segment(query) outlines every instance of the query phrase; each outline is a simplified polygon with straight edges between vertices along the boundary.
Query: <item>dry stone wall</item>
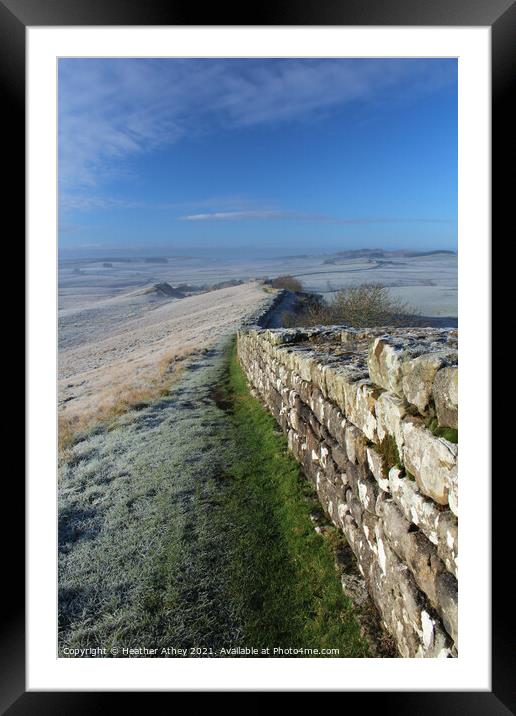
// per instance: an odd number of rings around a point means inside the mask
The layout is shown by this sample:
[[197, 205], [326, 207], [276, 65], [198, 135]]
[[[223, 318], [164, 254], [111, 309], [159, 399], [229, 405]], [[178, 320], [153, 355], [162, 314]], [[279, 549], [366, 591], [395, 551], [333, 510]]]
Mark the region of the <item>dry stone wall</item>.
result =
[[242, 329], [238, 336], [238, 356], [249, 381], [287, 435], [289, 448], [313, 483], [326, 514], [345, 535], [355, 555], [369, 592], [380, 612], [387, 631], [393, 636], [402, 657], [451, 657], [457, 655], [458, 502], [457, 462], [458, 458], [457, 429], [457, 331], [442, 329], [374, 329], [360, 330], [341, 327], [267, 330], [255, 326]]

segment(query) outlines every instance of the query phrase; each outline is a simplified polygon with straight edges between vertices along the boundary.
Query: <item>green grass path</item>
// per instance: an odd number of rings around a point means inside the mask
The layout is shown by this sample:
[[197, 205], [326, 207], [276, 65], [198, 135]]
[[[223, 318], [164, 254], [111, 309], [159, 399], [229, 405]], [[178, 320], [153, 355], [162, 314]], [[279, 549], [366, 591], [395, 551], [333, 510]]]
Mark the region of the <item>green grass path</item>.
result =
[[315, 532], [310, 514], [321, 510], [313, 489], [303, 476], [297, 463], [287, 451], [287, 445], [273, 418], [250, 393], [233, 347], [223, 385], [230, 404], [234, 455], [225, 510], [234, 526], [236, 550], [232, 564], [232, 587], [235, 599], [240, 599], [240, 612], [245, 614], [244, 641], [256, 647], [270, 646], [339, 649], [340, 656], [367, 656], [367, 649], [354, 616], [350, 601], [344, 594], [335, 569], [331, 540]]

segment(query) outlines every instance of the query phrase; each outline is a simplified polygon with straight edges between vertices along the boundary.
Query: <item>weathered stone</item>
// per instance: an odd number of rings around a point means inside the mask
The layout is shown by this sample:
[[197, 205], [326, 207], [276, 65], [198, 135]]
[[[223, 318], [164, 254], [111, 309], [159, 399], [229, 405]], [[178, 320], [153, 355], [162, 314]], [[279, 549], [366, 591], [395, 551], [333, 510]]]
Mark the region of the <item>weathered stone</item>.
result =
[[361, 430], [368, 439], [374, 442], [378, 441], [376, 422], [375, 407], [377, 394], [373, 385], [368, 380], [361, 380], [354, 383], [344, 385], [345, 412], [347, 417], [355, 426]]
[[313, 431], [310, 426], [306, 425], [306, 433], [305, 431], [306, 438], [307, 450], [310, 457], [314, 462], [319, 463], [320, 453], [320, 440]]
[[315, 461], [311, 453], [308, 449], [305, 442], [303, 449], [302, 458], [302, 462], [303, 470], [308, 479], [315, 485], [318, 473], [320, 472], [319, 467], [318, 461]]
[[385, 500], [390, 498], [390, 493], [380, 489], [376, 500], [375, 507], [374, 511], [377, 516], [381, 515], [382, 504]]
[[455, 577], [448, 572], [441, 571], [436, 580], [436, 585], [437, 599], [439, 606], [439, 613], [443, 620], [444, 626], [456, 644], [458, 640], [458, 608], [457, 581]]
[[342, 343], [348, 344], [352, 344], [371, 336], [376, 335], [371, 330], [367, 329], [364, 330], [351, 327], [347, 327], [340, 331], [340, 339]]
[[346, 470], [349, 462], [346, 451], [337, 443], [332, 448], [332, 455], [333, 459], [339, 468]]
[[440, 369], [436, 374], [433, 385], [433, 397], [435, 405], [438, 422], [441, 427], [445, 427], [458, 428], [458, 368], [455, 366]]
[[418, 421], [413, 419], [405, 419], [402, 426], [404, 442], [403, 453], [403, 459], [406, 469], [414, 475], [421, 491], [440, 504], [446, 505], [453, 476], [452, 472], [456, 465], [457, 453], [457, 446], [442, 438], [436, 437]]
[[382, 336], [373, 340], [370, 347], [368, 358], [368, 367], [371, 380], [379, 386], [398, 395], [402, 395], [402, 364], [405, 354], [405, 342], [393, 339], [386, 336]]
[[372, 513], [376, 512], [375, 511], [378, 494], [378, 486], [374, 479], [359, 474], [357, 485], [357, 489], [358, 497], [365, 509]]
[[345, 429], [348, 422], [340, 410], [335, 406], [328, 403], [325, 412], [325, 425], [330, 433], [339, 443], [343, 444], [344, 442]]
[[327, 378], [326, 378], [329, 367], [325, 362], [319, 360], [313, 363], [311, 369], [311, 381], [313, 385], [320, 389], [324, 397], [328, 394], [327, 387]]
[[355, 494], [358, 494], [358, 489], [359, 471], [358, 466], [353, 463], [349, 462], [346, 470], [346, 474], [347, 482]]
[[308, 403], [310, 400], [312, 391], [312, 387], [310, 383], [304, 380], [297, 373], [292, 373], [291, 383], [293, 389], [295, 389], [304, 403]]
[[432, 605], [443, 619], [444, 626], [455, 641], [457, 630], [457, 590], [456, 579], [446, 570], [442, 561], [438, 556], [435, 548], [421, 531], [411, 531], [411, 525], [403, 516], [392, 500], [386, 500], [382, 506], [383, 528], [391, 546], [402, 560], [410, 569], [418, 585], [428, 597]]
[[458, 530], [456, 517], [450, 512], [439, 509], [435, 502], [422, 495], [415, 482], [405, 477], [400, 469], [392, 468], [389, 472], [389, 480], [392, 498], [400, 509], [406, 519], [418, 527], [437, 548], [437, 552], [448, 570], [456, 576], [458, 571], [457, 562], [458, 545], [457, 534]]
[[310, 426], [314, 433], [321, 439], [325, 439], [328, 435], [326, 428], [320, 423], [312, 412], [307, 408], [307, 416], [306, 421]]
[[448, 496], [449, 504], [450, 508], [454, 515], [458, 516], [458, 463], [456, 463], [450, 472], [449, 481], [449, 492]]
[[458, 524], [457, 517], [450, 511], [445, 510], [439, 514], [437, 530], [438, 534], [437, 549], [438, 554], [445, 564], [447, 569], [458, 578]]
[[327, 403], [321, 391], [317, 388], [312, 391], [309, 403], [309, 407], [322, 425], [325, 421], [325, 407]]
[[327, 366], [325, 376], [325, 390], [323, 390], [324, 395], [343, 411], [350, 420], [352, 418], [347, 413], [346, 390], [361, 380], [367, 379], [367, 371], [363, 368], [358, 367], [354, 365], [342, 365], [337, 363], [333, 363]]
[[[456, 348], [456, 332], [442, 329], [352, 329], [320, 328], [239, 332], [238, 353], [254, 392], [263, 400], [286, 433], [289, 449], [301, 464], [307, 478], [312, 482], [327, 516], [347, 538], [367, 587], [403, 657], [455, 657], [457, 632], [457, 446], [433, 435], [420, 419], [406, 415], [409, 407], [403, 393], [405, 388], [412, 403], [411, 411], [429, 411], [433, 398], [438, 416], [454, 408], [452, 375], [456, 368], [445, 364], [431, 377], [439, 362], [453, 360], [450, 351]], [[368, 361], [377, 373], [372, 384], [366, 366]], [[395, 458], [401, 465], [384, 473]], [[380, 345], [377, 356], [367, 350]], [[400, 455], [394, 455], [393, 440]], [[448, 499], [451, 509], [442, 509]], [[445, 394], [440, 408], [440, 392]]]
[[438, 370], [444, 366], [446, 362], [456, 357], [456, 354], [444, 351], [422, 355], [411, 360], [404, 361], [402, 365], [402, 389], [404, 396], [408, 402], [416, 406], [421, 413], [426, 414], [431, 396], [435, 376]]
[[402, 456], [403, 443], [402, 421], [406, 414], [406, 404], [404, 400], [388, 392], [384, 392], [378, 398], [376, 402], [375, 410], [377, 422], [377, 431], [379, 442], [383, 442], [387, 437], [391, 437], [395, 440], [399, 455]]
[[316, 362], [315, 352], [311, 351], [307, 351], [303, 353], [290, 351], [287, 355], [288, 359], [287, 364], [289, 368], [299, 374], [302, 380], [309, 382], [312, 380], [312, 370]]
[[345, 495], [345, 487], [336, 485], [326, 478], [323, 470], [319, 470], [316, 476], [316, 489], [323, 507], [326, 513], [330, 519], [336, 526], [340, 526], [339, 505], [346, 502]]
[[344, 530], [345, 521], [345, 516], [350, 513], [349, 507], [346, 499], [339, 502], [337, 506], [338, 526], [340, 529]]
[[353, 517], [353, 518], [357, 524], [361, 524], [362, 520], [362, 515], [364, 510], [362, 504], [358, 498], [354, 496], [351, 490], [347, 490], [346, 495], [346, 502]]
[[296, 328], [297, 329], [284, 329], [280, 332], [271, 330], [266, 330], [261, 332], [267, 342], [273, 345], [280, 345], [299, 342], [309, 337], [307, 332]]
[[297, 433], [302, 434], [304, 433], [304, 425], [301, 419], [297, 410], [293, 408], [288, 413], [289, 422], [291, 426]]
[[361, 524], [362, 530], [370, 547], [375, 555], [377, 552], [377, 541], [376, 537], [378, 530], [378, 517], [370, 511], [364, 510], [362, 514], [362, 520]]
[[309, 408], [317, 420], [324, 428], [331, 435], [340, 442], [344, 443], [344, 432], [347, 422], [339, 408], [332, 402], [323, 396], [322, 391], [317, 388], [312, 391], [309, 402]]
[[366, 451], [368, 464], [371, 472], [377, 481], [381, 489], [387, 492], [390, 492], [390, 487], [388, 477], [384, 469], [383, 458], [373, 447], [367, 447]]
[[289, 429], [287, 436], [288, 446], [294, 456], [298, 461], [302, 461], [304, 456], [304, 452], [302, 446], [303, 442], [300, 436], [294, 429]]
[[288, 392], [288, 403], [290, 407], [295, 410], [299, 410], [301, 403], [301, 399], [298, 393], [295, 390], [291, 389]]
[[432, 387], [436, 372], [445, 365], [456, 362], [455, 344], [444, 337], [434, 333], [429, 341], [416, 334], [406, 333], [404, 337], [383, 335], [374, 338], [370, 346], [368, 358], [369, 376], [373, 382], [400, 397], [404, 397], [424, 414], [427, 410], [432, 394]]
[[429, 499], [422, 494], [415, 482], [404, 476], [403, 471], [395, 467], [389, 471], [389, 481], [392, 497], [396, 503], [401, 509], [406, 519], [420, 528], [427, 537], [433, 544], [437, 545], [438, 541], [438, 528], [439, 518], [441, 513], [434, 501]]
[[371, 540], [360, 536], [360, 530], [353, 526], [353, 521], [345, 523], [345, 530], [349, 540], [359, 557], [359, 563], [364, 565], [364, 575], [368, 582], [373, 598], [381, 610], [388, 630], [394, 635], [401, 655], [406, 657], [445, 658], [451, 655], [453, 650], [451, 639], [442, 627], [434, 611], [428, 604], [423, 594], [419, 591], [411, 573], [392, 549], [382, 530], [380, 521], [376, 521], [375, 531], [376, 549], [370, 546]]
[[346, 452], [350, 461], [356, 464], [365, 462], [367, 458], [366, 453], [367, 441], [362, 432], [357, 428], [354, 425], [348, 424], [345, 430], [345, 444]]

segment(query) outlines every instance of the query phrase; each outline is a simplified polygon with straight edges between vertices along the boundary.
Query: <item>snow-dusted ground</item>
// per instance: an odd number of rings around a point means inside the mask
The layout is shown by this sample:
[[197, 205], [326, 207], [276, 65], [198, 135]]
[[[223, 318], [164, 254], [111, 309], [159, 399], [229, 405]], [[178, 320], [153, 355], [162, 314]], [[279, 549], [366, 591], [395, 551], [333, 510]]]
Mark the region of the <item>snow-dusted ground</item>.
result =
[[[170, 258], [164, 263], [151, 263], [142, 259], [122, 260], [62, 261], [59, 270], [59, 397], [61, 410], [67, 413], [93, 412], [97, 404], [134, 386], [143, 387], [151, 379], [158, 363], [174, 355], [185, 356], [211, 346], [219, 339], [233, 332], [260, 304], [269, 300], [260, 283], [251, 278], [292, 274], [301, 280], [305, 289], [331, 296], [332, 292], [346, 286], [367, 282], [382, 283], [425, 316], [457, 316], [457, 257], [451, 253], [415, 257], [395, 257], [388, 260], [360, 258], [345, 259], [320, 255], [250, 260], [236, 257], [231, 259]], [[182, 284], [199, 287], [235, 279], [248, 281], [242, 285], [175, 299], [146, 292], [156, 283], [167, 282], [174, 286]], [[337, 263], [325, 263], [329, 258]]]
[[174, 356], [187, 356], [211, 347], [222, 338], [235, 332], [239, 325], [259, 308], [271, 302], [271, 294], [265, 292], [261, 284], [254, 282], [179, 299], [157, 298], [152, 294], [141, 295], [133, 291], [108, 299], [102, 299], [81, 308], [69, 308], [59, 314], [59, 396], [60, 408], [63, 413], [95, 413], [96, 405], [109, 400], [110, 396], [133, 387], [143, 387], [153, 377], [160, 362]]
[[231, 259], [185, 258], [169, 258], [165, 264], [154, 264], [139, 260], [125, 262], [113, 260], [111, 267], [104, 267], [99, 260], [88, 263], [75, 261], [61, 262], [59, 274], [60, 280], [59, 301], [61, 310], [94, 304], [98, 301], [124, 294], [160, 281], [166, 281], [173, 285], [184, 283], [198, 286], [236, 279], [247, 281], [257, 277], [274, 277], [281, 274], [292, 274], [301, 280], [306, 290], [324, 293], [350, 285], [366, 282], [382, 283], [420, 309], [421, 313], [428, 316], [457, 316], [457, 256], [452, 254], [435, 254], [430, 256], [407, 257], [395, 257], [388, 260], [360, 258], [341, 259], [335, 264], [324, 263], [331, 257], [324, 255], [289, 257], [251, 260], [237, 256]]

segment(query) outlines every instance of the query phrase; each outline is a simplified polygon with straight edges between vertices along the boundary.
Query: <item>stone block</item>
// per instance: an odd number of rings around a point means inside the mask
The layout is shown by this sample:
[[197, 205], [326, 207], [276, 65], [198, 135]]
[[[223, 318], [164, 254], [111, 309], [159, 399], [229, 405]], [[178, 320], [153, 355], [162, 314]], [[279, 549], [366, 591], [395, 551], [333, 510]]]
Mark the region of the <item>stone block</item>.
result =
[[378, 394], [377, 390], [369, 380], [360, 380], [356, 382], [344, 385], [344, 400], [345, 402], [344, 413], [347, 419], [351, 422], [370, 440], [374, 442], [378, 442], [377, 429], [377, 424], [375, 411], [376, 399]]
[[404, 476], [403, 471], [395, 467], [389, 471], [389, 481], [392, 497], [396, 503], [401, 509], [406, 519], [421, 529], [430, 541], [436, 545], [438, 542], [438, 525], [441, 512], [436, 503], [422, 494], [419, 489], [416, 482]]
[[421, 414], [427, 414], [433, 388], [434, 380], [437, 372], [450, 361], [456, 360], [456, 351], [443, 351], [430, 353], [422, 355], [410, 360], [404, 361], [402, 365], [402, 389], [405, 399], [410, 403], [416, 406]]
[[435, 405], [438, 422], [441, 427], [445, 427], [458, 428], [458, 368], [455, 366], [442, 368], [436, 373], [433, 385], [433, 397]]
[[437, 528], [438, 533], [437, 550], [438, 554], [444, 562], [447, 569], [458, 578], [458, 521], [456, 516], [450, 511], [447, 510], [439, 513]]
[[351, 424], [347, 424], [345, 431], [345, 444], [346, 452], [350, 461], [355, 464], [360, 464], [365, 462], [367, 458], [366, 452], [367, 440], [361, 431], [355, 426]]
[[435, 437], [421, 422], [414, 419], [405, 419], [402, 426], [404, 443], [403, 452], [403, 462], [406, 468], [415, 478], [421, 491], [443, 506], [448, 503], [448, 497], [453, 478], [453, 472], [456, 466], [458, 449], [456, 445], [442, 438]]
[[395, 441], [400, 456], [402, 455], [403, 447], [403, 442], [402, 421], [406, 414], [406, 404], [404, 400], [393, 394], [388, 392], [383, 392], [378, 398], [376, 402], [375, 411], [377, 422], [377, 431], [379, 443], [388, 437], [392, 437]]
[[458, 460], [450, 472], [449, 483], [449, 493], [448, 497], [449, 503], [450, 508], [454, 515], [458, 516]]
[[357, 489], [358, 497], [364, 508], [365, 509], [374, 514], [375, 512], [379, 488], [372, 476], [366, 477], [363, 472], [358, 476]]
[[370, 345], [368, 357], [368, 367], [370, 379], [377, 385], [389, 391], [398, 395], [402, 395], [402, 363], [405, 358], [407, 342], [385, 336], [381, 336], [374, 339]]
[[428, 598], [432, 606], [443, 620], [443, 625], [455, 642], [457, 635], [457, 583], [455, 577], [447, 571], [435, 548], [421, 531], [412, 531], [411, 525], [404, 517], [392, 500], [383, 502], [382, 509], [382, 526], [390, 545], [399, 557], [409, 568], [417, 584]]
[[389, 480], [384, 467], [382, 454], [381, 456], [376, 449], [369, 446], [366, 448], [367, 460], [371, 472], [375, 478], [378, 484], [383, 491], [389, 492], [390, 490]]

